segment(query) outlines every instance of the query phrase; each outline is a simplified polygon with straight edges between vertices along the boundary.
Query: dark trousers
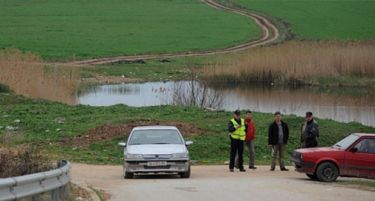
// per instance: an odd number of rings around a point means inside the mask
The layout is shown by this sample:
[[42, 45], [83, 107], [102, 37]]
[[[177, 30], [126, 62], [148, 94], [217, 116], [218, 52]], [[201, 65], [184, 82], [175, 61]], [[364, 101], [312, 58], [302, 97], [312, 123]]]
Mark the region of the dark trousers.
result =
[[238, 156], [238, 165], [239, 169], [244, 169], [243, 166], [243, 157], [244, 141], [240, 140], [234, 139], [231, 138], [231, 143], [230, 158], [229, 169], [234, 169], [236, 153]]
[[306, 139], [305, 142], [302, 143], [302, 148], [313, 148], [318, 146], [318, 143], [316, 139]]
[[276, 160], [278, 154], [279, 156], [279, 161], [280, 169], [286, 168], [285, 167], [284, 155], [285, 149], [285, 144], [275, 144], [277, 145], [272, 145], [272, 156], [271, 169], [275, 169], [276, 164]]

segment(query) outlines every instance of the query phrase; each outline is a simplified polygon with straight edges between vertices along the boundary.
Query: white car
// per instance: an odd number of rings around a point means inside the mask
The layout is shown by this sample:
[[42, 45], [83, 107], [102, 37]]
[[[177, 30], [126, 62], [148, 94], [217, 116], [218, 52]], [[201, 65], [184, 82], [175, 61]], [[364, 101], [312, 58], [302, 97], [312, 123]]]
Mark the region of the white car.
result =
[[187, 141], [185, 142], [181, 134], [177, 128], [173, 126], [145, 126], [141, 127], [135, 127], [131, 132], [126, 143], [121, 141], [118, 145], [124, 148], [124, 162], [123, 166], [124, 178], [131, 178], [138, 173], [178, 173], [183, 178], [189, 178], [191, 170], [190, 167], [190, 162], [189, 153], [187, 147], [193, 143], [192, 141]]

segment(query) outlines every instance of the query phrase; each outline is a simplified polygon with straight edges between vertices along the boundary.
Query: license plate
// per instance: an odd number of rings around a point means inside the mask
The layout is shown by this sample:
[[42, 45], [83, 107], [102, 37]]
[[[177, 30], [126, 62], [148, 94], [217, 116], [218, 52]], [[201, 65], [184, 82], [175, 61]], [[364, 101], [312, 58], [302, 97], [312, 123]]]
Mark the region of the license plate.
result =
[[165, 161], [156, 161], [152, 162], [147, 162], [147, 166], [167, 166], [167, 162]]

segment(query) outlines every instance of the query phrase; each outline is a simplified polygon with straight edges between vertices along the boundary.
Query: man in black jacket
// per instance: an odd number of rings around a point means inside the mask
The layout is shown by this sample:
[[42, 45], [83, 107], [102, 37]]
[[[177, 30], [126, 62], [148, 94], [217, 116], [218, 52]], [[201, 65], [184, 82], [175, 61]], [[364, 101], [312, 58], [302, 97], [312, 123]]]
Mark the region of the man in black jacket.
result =
[[287, 171], [289, 170], [285, 168], [284, 155], [285, 149], [285, 145], [287, 144], [289, 136], [289, 129], [287, 124], [281, 120], [281, 113], [277, 111], [274, 115], [274, 122], [269, 126], [268, 137], [268, 143], [269, 145], [272, 149], [272, 156], [271, 171], [275, 171], [275, 163], [277, 155], [278, 153], [279, 155], [279, 160], [280, 170], [283, 171]]
[[319, 126], [318, 124], [313, 117], [313, 116], [312, 112], [306, 112], [306, 122], [302, 124], [301, 129], [301, 147], [304, 148], [309, 148], [316, 147], [318, 146], [319, 130]]

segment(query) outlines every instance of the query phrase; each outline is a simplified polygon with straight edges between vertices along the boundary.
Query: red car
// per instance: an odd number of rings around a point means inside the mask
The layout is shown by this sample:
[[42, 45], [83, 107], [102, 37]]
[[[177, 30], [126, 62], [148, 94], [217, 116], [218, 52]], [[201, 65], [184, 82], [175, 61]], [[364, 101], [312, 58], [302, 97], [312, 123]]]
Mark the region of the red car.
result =
[[336, 180], [338, 176], [362, 177], [375, 179], [375, 134], [354, 133], [348, 136], [331, 147], [312, 148], [296, 149], [292, 156], [292, 161], [297, 171], [305, 173], [312, 179], [327, 182], [331, 182]]

